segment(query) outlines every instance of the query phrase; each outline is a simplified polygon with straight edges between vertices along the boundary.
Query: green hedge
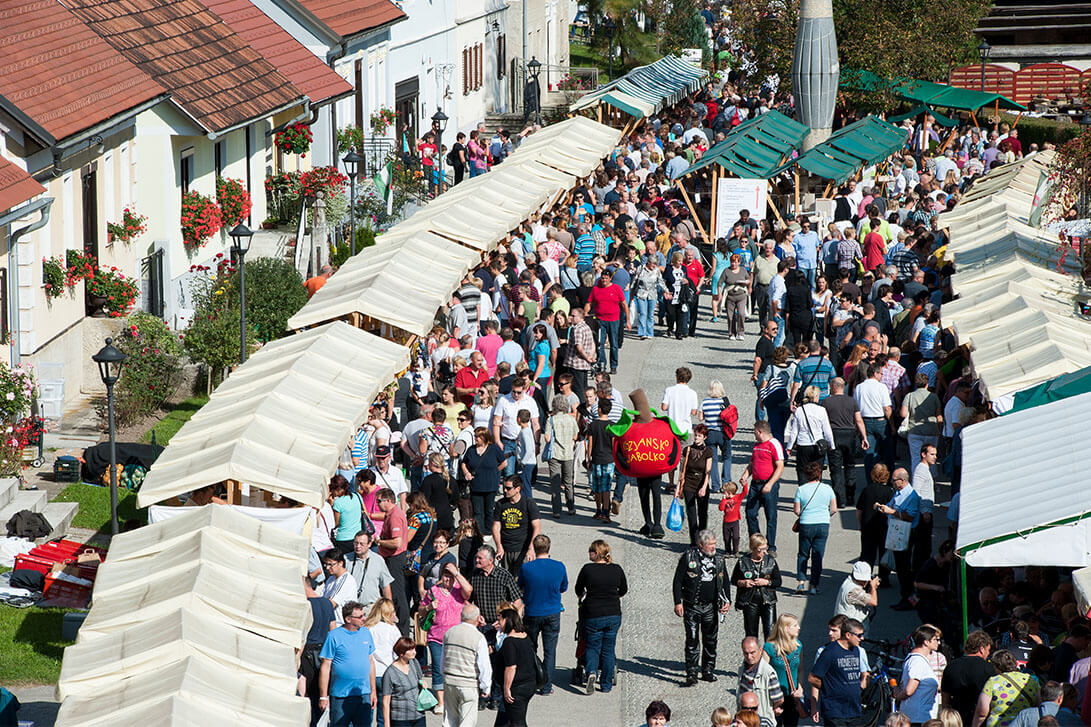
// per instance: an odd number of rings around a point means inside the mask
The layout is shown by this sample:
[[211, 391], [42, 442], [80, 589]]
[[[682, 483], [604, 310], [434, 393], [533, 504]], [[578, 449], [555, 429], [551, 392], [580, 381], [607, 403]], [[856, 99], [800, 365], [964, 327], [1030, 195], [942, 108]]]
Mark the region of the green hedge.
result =
[[[1016, 127], [1024, 152], [1028, 151], [1030, 143], [1037, 143], [1041, 149], [1043, 143], [1048, 142], [1059, 146], [1079, 135], [1081, 127], [1078, 123], [1070, 122], [1066, 123], [1045, 119], [1025, 117], [1020, 118]], [[1015, 123], [1016, 116], [1010, 114], [1002, 113], [1000, 117], [1002, 122], [1006, 122], [1010, 125]]]

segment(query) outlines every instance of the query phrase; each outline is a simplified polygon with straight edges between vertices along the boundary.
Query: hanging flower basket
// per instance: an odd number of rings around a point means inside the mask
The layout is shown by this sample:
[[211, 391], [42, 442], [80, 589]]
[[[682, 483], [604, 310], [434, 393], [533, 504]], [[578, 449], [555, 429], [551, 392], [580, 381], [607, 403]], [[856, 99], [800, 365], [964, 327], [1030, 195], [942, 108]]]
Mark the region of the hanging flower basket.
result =
[[397, 113], [393, 110], [383, 107], [378, 110], [370, 116], [370, 126], [374, 135], [379, 136], [384, 135], [389, 127], [396, 123]]
[[112, 239], [121, 241], [129, 244], [146, 231], [146, 216], [140, 215], [127, 207], [123, 211], [123, 215], [121, 223], [107, 223], [107, 230]]
[[94, 276], [88, 279], [86, 289], [89, 297], [105, 299], [101, 304], [103, 312], [106, 316], [118, 318], [127, 314], [132, 307], [139, 293], [138, 287], [135, 281], [125, 276], [115, 266], [107, 270], [100, 268], [96, 271]]
[[42, 261], [43, 267], [43, 271], [42, 275], [43, 285], [47, 299], [54, 299], [62, 295], [67, 286], [67, 278], [66, 271], [59, 256], [50, 258], [43, 257]]
[[299, 154], [303, 156], [309, 151], [313, 139], [313, 135], [309, 127], [301, 123], [297, 123], [277, 133], [275, 143], [278, 148], [287, 153]]
[[65, 258], [67, 268], [66, 273], [66, 285], [70, 288], [74, 287], [79, 281], [93, 277], [97, 266], [97, 261], [93, 255], [80, 250], [68, 249]]
[[252, 208], [252, 200], [242, 181], [230, 178], [217, 178], [217, 200], [220, 208], [222, 227], [230, 230], [249, 216]]
[[181, 225], [184, 243], [188, 249], [194, 250], [204, 246], [213, 235], [220, 230], [223, 225], [220, 207], [212, 200], [198, 192], [189, 192], [183, 196], [181, 215]]

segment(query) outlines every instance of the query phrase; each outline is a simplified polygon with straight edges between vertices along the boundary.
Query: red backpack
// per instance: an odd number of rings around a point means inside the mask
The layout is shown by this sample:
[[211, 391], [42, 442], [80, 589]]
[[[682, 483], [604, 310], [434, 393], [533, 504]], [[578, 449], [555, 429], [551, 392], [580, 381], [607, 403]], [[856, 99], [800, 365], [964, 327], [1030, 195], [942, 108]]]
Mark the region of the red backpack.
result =
[[736, 406], [729, 403], [727, 397], [724, 397], [723, 401], [725, 405], [721, 411], [719, 417], [722, 424], [725, 436], [729, 439], [733, 438], [737, 432], [738, 420], [738, 414]]

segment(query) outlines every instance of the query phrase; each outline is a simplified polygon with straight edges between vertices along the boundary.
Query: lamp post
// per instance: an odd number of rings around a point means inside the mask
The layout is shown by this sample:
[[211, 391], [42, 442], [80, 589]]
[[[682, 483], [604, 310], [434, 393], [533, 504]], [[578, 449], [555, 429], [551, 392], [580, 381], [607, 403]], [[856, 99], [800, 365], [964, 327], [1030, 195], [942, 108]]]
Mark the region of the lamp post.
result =
[[444, 179], [445, 179], [443, 166], [445, 155], [443, 154], [442, 135], [446, 128], [449, 118], [442, 110], [437, 108], [435, 114], [431, 117], [433, 130], [436, 134], [436, 148], [437, 150], [435, 162], [438, 171], [437, 186], [437, 194], [444, 192]]
[[603, 27], [607, 34], [608, 40], [608, 78], [613, 81], [612, 63], [613, 65], [613, 38], [617, 27], [616, 23], [611, 16], [606, 16]]
[[92, 359], [98, 366], [101, 379], [107, 389], [109, 443], [110, 447], [110, 471], [111, 531], [112, 535], [117, 535], [119, 531], [117, 511], [118, 507], [118, 489], [116, 463], [115, 421], [114, 414], [114, 386], [119, 379], [122, 367], [127, 357], [112, 344], [112, 338], [105, 338], [105, 345], [100, 351], [93, 355]]
[[981, 60], [981, 84], [980, 89], [983, 93], [985, 90], [985, 66], [992, 49], [989, 43], [983, 37], [977, 48], [980, 60]]
[[358, 165], [364, 159], [356, 153], [354, 147], [343, 157], [342, 161], [345, 166], [346, 172], [350, 180], [350, 253], [353, 257], [356, 253], [355, 226], [355, 184], [358, 172]]
[[535, 123], [541, 126], [540, 101], [540, 94], [539, 77], [542, 64], [533, 55], [531, 61], [527, 64], [527, 68], [530, 75], [530, 80], [533, 86], [534, 94]]
[[247, 356], [245, 309], [245, 255], [248, 251], [253, 233], [245, 224], [240, 223], [229, 232], [234, 242], [233, 249], [234, 254], [238, 261], [239, 277], [240, 309], [240, 364], [245, 363]]

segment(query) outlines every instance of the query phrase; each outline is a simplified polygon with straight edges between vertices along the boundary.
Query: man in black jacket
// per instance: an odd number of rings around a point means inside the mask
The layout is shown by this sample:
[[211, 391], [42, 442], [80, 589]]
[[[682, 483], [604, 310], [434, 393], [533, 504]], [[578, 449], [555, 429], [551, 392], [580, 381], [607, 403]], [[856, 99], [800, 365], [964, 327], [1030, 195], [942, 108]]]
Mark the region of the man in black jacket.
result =
[[717, 614], [726, 614], [730, 607], [729, 577], [724, 556], [717, 553], [717, 538], [711, 530], [700, 530], [697, 536], [697, 547], [686, 549], [679, 561], [674, 575], [673, 592], [676, 615], [683, 618], [685, 630], [685, 658], [686, 678], [684, 686], [696, 685], [698, 678], [698, 655], [699, 633], [701, 637], [701, 679], [710, 682], [718, 681], [714, 673], [716, 656], [719, 619]]

